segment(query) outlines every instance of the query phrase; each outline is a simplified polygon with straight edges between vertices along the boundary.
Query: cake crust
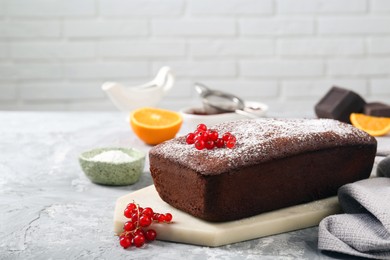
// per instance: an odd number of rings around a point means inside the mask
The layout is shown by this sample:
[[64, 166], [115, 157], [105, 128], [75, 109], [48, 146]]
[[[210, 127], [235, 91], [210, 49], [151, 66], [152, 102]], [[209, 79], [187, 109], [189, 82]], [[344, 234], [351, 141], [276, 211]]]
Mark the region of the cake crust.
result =
[[185, 137], [176, 138], [154, 147], [150, 151], [150, 169], [156, 189], [162, 199], [173, 206], [199, 218], [210, 221], [227, 221], [255, 215], [264, 212], [332, 196], [336, 194], [338, 188], [347, 183], [367, 178], [371, 171], [376, 151], [376, 139], [350, 125], [328, 119], [257, 119], [255, 120], [244, 120], [220, 124], [214, 127], [219, 133], [230, 132], [237, 137], [236, 147], [232, 149], [197, 150], [191, 145], [186, 144]]

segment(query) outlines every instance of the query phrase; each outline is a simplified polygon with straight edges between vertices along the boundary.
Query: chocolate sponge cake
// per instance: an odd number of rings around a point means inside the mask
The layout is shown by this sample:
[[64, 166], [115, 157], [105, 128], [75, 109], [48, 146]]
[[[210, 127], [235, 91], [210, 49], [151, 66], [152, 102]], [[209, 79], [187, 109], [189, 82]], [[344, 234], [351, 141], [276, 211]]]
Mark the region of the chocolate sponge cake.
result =
[[229, 132], [235, 135], [237, 142], [233, 149], [223, 148], [208, 150], [198, 150], [192, 145], [187, 144], [184, 136], [167, 141], [152, 148], [149, 153], [150, 169], [157, 192], [164, 201], [177, 208], [201, 219], [218, 222], [234, 220], [255, 215], [261, 213], [336, 195], [338, 188], [345, 184], [369, 177], [375, 157], [377, 144], [375, 138], [352, 126], [332, 119], [257, 119], [223, 123], [212, 127], [220, 133]]

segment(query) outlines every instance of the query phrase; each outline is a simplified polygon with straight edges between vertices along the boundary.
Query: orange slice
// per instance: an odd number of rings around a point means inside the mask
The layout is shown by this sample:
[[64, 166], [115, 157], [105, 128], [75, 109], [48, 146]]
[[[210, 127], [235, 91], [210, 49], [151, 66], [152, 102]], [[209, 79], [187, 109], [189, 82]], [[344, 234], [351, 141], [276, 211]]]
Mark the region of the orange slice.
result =
[[148, 107], [144, 107], [136, 110], [131, 113], [130, 118], [130, 124], [135, 134], [142, 140], [147, 144], [151, 145], [155, 145], [167, 140], [174, 138], [180, 128], [182, 124], [182, 119], [179, 113], [173, 111], [155, 108]]
[[358, 113], [352, 113], [350, 116], [350, 120], [352, 124], [353, 125], [358, 128], [364, 131], [373, 136], [381, 136], [385, 135], [390, 132], [390, 118], [384, 117], [380, 117], [370, 116]]

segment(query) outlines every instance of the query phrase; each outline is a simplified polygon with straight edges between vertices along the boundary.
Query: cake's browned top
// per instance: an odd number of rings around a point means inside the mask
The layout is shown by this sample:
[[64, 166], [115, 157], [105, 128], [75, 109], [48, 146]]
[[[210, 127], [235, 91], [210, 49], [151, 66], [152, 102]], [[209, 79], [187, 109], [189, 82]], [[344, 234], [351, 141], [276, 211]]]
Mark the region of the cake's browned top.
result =
[[216, 148], [212, 150], [205, 149], [200, 151], [193, 146], [186, 143], [184, 136], [167, 141], [154, 147], [150, 150], [150, 154], [170, 160], [204, 175], [213, 175], [248, 166], [276, 159], [307, 152], [348, 145], [354, 145], [369, 144], [376, 145], [376, 140], [372, 137], [364, 132], [350, 125], [331, 119], [258, 119], [254, 120], [243, 120], [219, 124], [214, 127], [221, 135], [226, 132], [230, 132], [236, 136], [237, 141], [236, 145], [233, 149], [223, 148]]

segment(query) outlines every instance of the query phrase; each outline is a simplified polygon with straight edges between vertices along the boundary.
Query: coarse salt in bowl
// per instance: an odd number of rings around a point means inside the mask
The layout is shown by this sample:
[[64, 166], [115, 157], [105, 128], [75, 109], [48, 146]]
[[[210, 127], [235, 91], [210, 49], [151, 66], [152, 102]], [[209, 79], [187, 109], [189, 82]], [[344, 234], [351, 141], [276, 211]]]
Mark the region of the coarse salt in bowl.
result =
[[93, 182], [99, 184], [120, 186], [118, 185], [129, 185], [138, 181], [143, 171], [145, 163], [145, 153], [133, 148], [125, 148], [114, 147], [110, 148], [97, 148], [82, 153], [79, 157], [79, 162], [82, 169], [88, 178]]

